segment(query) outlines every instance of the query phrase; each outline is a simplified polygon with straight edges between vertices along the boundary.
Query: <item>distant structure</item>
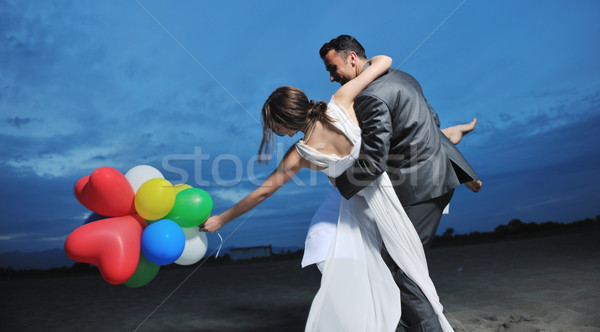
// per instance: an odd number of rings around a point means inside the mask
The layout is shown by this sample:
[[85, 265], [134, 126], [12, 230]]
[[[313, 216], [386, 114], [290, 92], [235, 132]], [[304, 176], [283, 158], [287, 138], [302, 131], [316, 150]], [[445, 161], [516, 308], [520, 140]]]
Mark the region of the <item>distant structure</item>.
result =
[[229, 250], [229, 254], [232, 260], [236, 261], [239, 260], [245, 260], [255, 258], [268, 258], [272, 257], [272, 245], [266, 246], [259, 246], [240, 248], [232, 248]]

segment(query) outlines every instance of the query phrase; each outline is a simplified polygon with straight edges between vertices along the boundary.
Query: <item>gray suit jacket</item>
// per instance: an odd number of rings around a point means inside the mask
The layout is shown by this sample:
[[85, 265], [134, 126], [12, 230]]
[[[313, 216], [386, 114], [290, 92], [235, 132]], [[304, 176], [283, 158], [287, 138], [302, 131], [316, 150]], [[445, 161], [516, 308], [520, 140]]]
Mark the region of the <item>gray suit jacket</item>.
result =
[[337, 187], [344, 198], [348, 199], [368, 185], [385, 171], [389, 174], [396, 193], [403, 205], [413, 204], [443, 195], [462, 183], [479, 178], [463, 156], [449, 140], [441, 133], [439, 118], [424, 96], [420, 85], [413, 77], [402, 71], [391, 69], [366, 87], [355, 100], [354, 106], [362, 131], [362, 143], [359, 157], [349, 169], [335, 180]]

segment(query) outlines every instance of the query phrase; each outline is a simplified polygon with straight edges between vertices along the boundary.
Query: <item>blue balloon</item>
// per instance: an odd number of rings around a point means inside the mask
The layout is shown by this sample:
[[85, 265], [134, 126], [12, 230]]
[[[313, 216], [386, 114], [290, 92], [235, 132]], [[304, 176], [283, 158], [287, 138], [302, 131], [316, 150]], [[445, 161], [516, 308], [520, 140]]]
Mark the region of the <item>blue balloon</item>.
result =
[[154, 222], [146, 227], [142, 233], [141, 244], [141, 251], [145, 258], [152, 263], [158, 265], [167, 265], [172, 263], [180, 257], [184, 250], [185, 246], [185, 233], [179, 225], [173, 221], [168, 219], [163, 219]]

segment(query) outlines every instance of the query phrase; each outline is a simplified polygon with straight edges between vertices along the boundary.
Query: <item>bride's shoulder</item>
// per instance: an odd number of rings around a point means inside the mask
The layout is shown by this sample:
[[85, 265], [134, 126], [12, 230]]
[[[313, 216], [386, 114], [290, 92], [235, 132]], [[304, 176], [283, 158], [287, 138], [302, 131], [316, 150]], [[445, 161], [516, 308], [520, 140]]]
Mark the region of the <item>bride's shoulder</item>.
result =
[[348, 105], [344, 105], [337, 101], [333, 95], [328, 106], [328, 112], [335, 114], [334, 116], [339, 119], [344, 119], [349, 117], [355, 124], [358, 124], [357, 118], [352, 104]]
[[334, 96], [331, 96], [331, 97], [328, 103], [327, 104], [328, 108], [332, 106], [332, 105], [336, 106], [334, 105], [339, 105], [336, 100]]
[[327, 105], [328, 107], [328, 111], [333, 110], [339, 110], [346, 111], [347, 113], [346, 107], [340, 103], [333, 95]]

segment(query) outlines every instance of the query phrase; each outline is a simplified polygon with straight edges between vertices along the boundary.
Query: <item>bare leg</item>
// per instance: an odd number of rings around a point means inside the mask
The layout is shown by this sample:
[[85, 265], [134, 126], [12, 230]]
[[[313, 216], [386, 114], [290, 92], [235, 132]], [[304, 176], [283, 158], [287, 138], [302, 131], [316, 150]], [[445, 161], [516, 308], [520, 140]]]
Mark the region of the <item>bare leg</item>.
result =
[[445, 136], [449, 138], [452, 143], [456, 145], [460, 142], [463, 136], [470, 132], [474, 129], [477, 122], [477, 118], [474, 118], [472, 122], [465, 124], [458, 125], [442, 129], [441, 131], [443, 132]]

